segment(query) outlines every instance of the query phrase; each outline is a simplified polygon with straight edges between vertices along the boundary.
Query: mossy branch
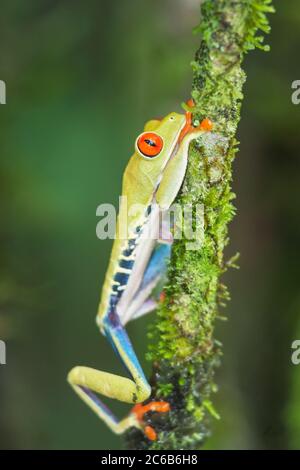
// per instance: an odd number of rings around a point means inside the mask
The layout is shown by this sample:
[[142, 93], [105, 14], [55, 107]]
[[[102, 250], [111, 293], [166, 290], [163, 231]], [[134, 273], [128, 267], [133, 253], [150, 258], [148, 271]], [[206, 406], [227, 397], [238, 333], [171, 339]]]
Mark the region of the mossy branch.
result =
[[171, 412], [165, 414], [149, 413], [148, 420], [159, 432], [158, 441], [150, 442], [138, 431], [133, 429], [126, 435], [127, 447], [137, 449], [198, 449], [209, 434], [211, 417], [219, 418], [212, 404], [212, 395], [216, 390], [214, 371], [220, 360], [220, 344], [214, 337], [214, 326], [220, 307], [230, 298], [227, 289], [220, 281], [220, 277], [235, 260], [224, 261], [224, 249], [228, 242], [228, 225], [236, 212], [232, 203], [234, 196], [231, 188], [232, 176], [232, 165], [237, 149], [236, 133], [239, 120], [245, 74], [241, 67], [245, 53], [257, 47], [268, 51], [259, 32], [269, 33], [269, 26], [266, 14], [274, 11], [270, 0], [205, 0], [202, 4], [202, 20], [195, 32], [201, 32], [202, 40], [193, 63], [193, 82], [192, 97], [195, 103], [194, 119], [199, 121], [208, 116], [214, 123], [214, 131], [195, 141], [190, 149], [188, 167], [183, 186], [176, 202], [182, 205], [190, 205], [194, 208], [200, 205], [204, 206], [204, 235], [200, 250], [187, 250], [187, 239], [175, 240], [168, 275], [168, 283], [165, 288], [166, 298], [159, 308], [156, 321], [149, 334], [150, 342], [148, 358], [153, 362], [152, 398], [168, 400], [171, 405]]

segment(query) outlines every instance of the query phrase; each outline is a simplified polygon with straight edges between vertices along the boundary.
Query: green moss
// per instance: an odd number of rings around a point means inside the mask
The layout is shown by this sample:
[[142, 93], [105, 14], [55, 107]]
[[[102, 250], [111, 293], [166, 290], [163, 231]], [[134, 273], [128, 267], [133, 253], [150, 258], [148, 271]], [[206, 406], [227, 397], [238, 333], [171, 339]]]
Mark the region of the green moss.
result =
[[214, 382], [214, 372], [220, 361], [221, 345], [213, 336], [216, 317], [220, 317], [219, 310], [229, 299], [228, 289], [219, 280], [228, 267], [235, 266], [237, 256], [226, 262], [224, 258], [224, 249], [228, 243], [228, 225], [235, 213], [233, 203], [234, 195], [231, 188], [232, 176], [232, 165], [238, 148], [235, 136], [240, 116], [240, 110], [245, 73], [240, 67], [245, 53], [256, 47], [267, 50], [258, 31], [268, 32], [269, 28], [266, 13], [273, 11], [270, 0], [205, 0], [202, 5], [202, 21], [196, 31], [201, 33], [202, 41], [192, 64], [193, 74], [192, 96], [195, 102], [194, 115], [195, 122], [208, 116], [214, 123], [213, 132], [206, 134], [190, 146], [189, 161], [184, 183], [176, 201], [180, 204], [204, 205], [204, 236], [200, 250], [187, 250], [187, 239], [175, 240], [168, 275], [168, 283], [165, 287], [166, 298], [157, 311], [157, 319], [149, 333], [149, 351], [147, 357], [153, 364], [152, 390], [154, 399], [168, 399], [172, 410], [164, 416], [151, 412], [147, 419], [159, 433], [159, 439], [152, 444], [138, 430], [132, 430], [126, 435], [128, 447], [146, 449], [197, 449], [209, 434], [210, 417], [220, 418], [212, 403], [212, 397], [217, 388]]

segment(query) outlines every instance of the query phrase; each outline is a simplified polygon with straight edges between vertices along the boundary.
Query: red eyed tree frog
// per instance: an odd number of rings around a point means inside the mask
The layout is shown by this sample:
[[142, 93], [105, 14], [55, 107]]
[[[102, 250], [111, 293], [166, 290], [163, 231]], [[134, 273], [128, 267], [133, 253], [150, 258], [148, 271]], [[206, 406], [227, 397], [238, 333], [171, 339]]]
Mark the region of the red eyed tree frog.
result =
[[[154, 239], [141, 236], [144, 231], [157, 221], [161, 211], [166, 211], [172, 204], [182, 184], [186, 170], [190, 142], [202, 134], [212, 129], [212, 123], [208, 118], [204, 119], [198, 127], [193, 127], [191, 110], [184, 114], [172, 112], [161, 120], [152, 120], [146, 123], [144, 131], [136, 140], [134, 153], [130, 159], [123, 177], [122, 195], [127, 197], [127, 207], [121, 204], [118, 217], [116, 235], [104, 283], [96, 321], [101, 332], [109, 341], [123, 363], [131, 378], [124, 377], [82, 366], [75, 367], [69, 372], [68, 380], [75, 391], [83, 400], [115, 433], [120, 434], [133, 426], [141, 429], [150, 440], [155, 440], [158, 436], [153, 428], [144, 424], [143, 415], [149, 411], [166, 412], [171, 408], [166, 401], [153, 401], [143, 405], [142, 403], [150, 397], [151, 389], [125, 330], [125, 325], [130, 321], [155, 309], [157, 302], [152, 293], [161, 279], [170, 255], [172, 240], [172, 234], [166, 234], [161, 238]], [[128, 416], [119, 421], [95, 393], [124, 402], [135, 404]], [[138, 204], [141, 209], [135, 210], [133, 214], [126, 214], [127, 226], [126, 237], [117, 237], [124, 212], [134, 204]], [[193, 101], [187, 103], [191, 109]]]

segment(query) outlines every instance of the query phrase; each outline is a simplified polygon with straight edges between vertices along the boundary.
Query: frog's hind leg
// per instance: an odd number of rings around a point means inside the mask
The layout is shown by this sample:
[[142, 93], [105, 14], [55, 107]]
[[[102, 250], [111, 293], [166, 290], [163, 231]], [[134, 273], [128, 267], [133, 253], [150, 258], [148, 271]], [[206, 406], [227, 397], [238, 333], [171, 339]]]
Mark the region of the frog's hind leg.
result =
[[[128, 336], [124, 328], [124, 317], [121, 322], [117, 310], [113, 309], [103, 320], [103, 332], [109, 341], [129, 373], [132, 379], [85, 367], [78, 366], [71, 370], [68, 376], [68, 380], [75, 391], [83, 400], [109, 427], [113, 432], [120, 434], [133, 426], [143, 429], [148, 438], [153, 440], [157, 437], [154, 429], [144, 423], [143, 418], [144, 414], [150, 411], [165, 412], [169, 411], [169, 404], [165, 402], [151, 402], [146, 405], [140, 404], [150, 396], [151, 390]], [[143, 314], [155, 308], [156, 302], [151, 296], [151, 292], [165, 271], [167, 260], [170, 255], [170, 246], [165, 244], [157, 246], [152, 255], [146, 270], [139, 290], [137, 294], [131, 310], [126, 311], [129, 315], [127, 321]], [[128, 416], [120, 422], [98, 397], [96, 393], [128, 403], [136, 404]]]
[[105, 335], [111, 343], [117, 354], [132, 377], [131, 379], [86, 367], [77, 366], [71, 370], [68, 376], [68, 380], [75, 391], [82, 399], [109, 427], [115, 433], [120, 434], [124, 432], [129, 428], [133, 426], [144, 430], [147, 437], [153, 440], [157, 437], [153, 428], [145, 424], [143, 420], [143, 415], [148, 411], [165, 412], [169, 411], [169, 405], [165, 402], [152, 402], [147, 405], [134, 406], [127, 417], [119, 421], [117, 419], [108, 408], [98, 397], [96, 393], [128, 403], [139, 404], [145, 400], [150, 396], [151, 390], [150, 386], [147, 381], [125, 330], [121, 324], [118, 315], [113, 311], [103, 319], [103, 328]]
[[130, 426], [142, 427], [133, 412], [124, 420], [118, 421], [106, 406], [102, 402], [95, 393], [124, 402], [133, 404], [142, 402], [150, 396], [151, 388], [146, 379], [128, 336], [115, 311], [111, 311], [103, 320], [103, 328], [105, 335], [110, 342], [133, 379], [131, 379], [86, 367], [78, 366], [72, 369], [68, 376], [68, 380], [75, 391], [83, 400], [112, 430], [118, 434], [123, 432]]
[[118, 420], [114, 414], [111, 411], [98, 397], [90, 388], [81, 385], [77, 385], [71, 382], [72, 378], [70, 376], [69, 381], [72, 387], [76, 393], [94, 412], [115, 434], [122, 434], [128, 429], [133, 426], [137, 427], [137, 422], [135, 418], [134, 414], [130, 413], [128, 416], [121, 420]]

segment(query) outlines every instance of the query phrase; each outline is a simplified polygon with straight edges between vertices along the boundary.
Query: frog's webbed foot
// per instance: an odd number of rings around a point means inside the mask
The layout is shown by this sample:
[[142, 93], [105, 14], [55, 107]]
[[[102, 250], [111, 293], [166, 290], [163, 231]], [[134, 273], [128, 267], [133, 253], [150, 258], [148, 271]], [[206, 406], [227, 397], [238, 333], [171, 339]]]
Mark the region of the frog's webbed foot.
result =
[[150, 411], [154, 412], [163, 413], [170, 411], [170, 404], [165, 401], [152, 401], [147, 404], [143, 405], [144, 404], [137, 404], [132, 408], [131, 413], [135, 418], [139, 425], [139, 426], [143, 431], [145, 435], [149, 440], [154, 441], [157, 439], [157, 434], [152, 426], [148, 425], [144, 422], [144, 415]]

